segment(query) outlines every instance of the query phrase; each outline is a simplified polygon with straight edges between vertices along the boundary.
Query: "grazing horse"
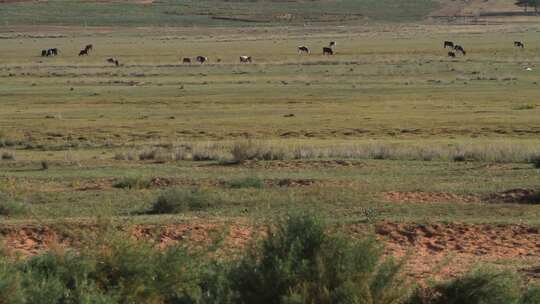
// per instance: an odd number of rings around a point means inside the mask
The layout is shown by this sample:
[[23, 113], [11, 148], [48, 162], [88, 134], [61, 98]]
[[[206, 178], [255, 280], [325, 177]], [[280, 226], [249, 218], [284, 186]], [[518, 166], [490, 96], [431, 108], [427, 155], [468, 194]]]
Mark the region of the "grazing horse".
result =
[[196, 59], [196, 61], [200, 63], [201, 64], [206, 63], [204, 62], [208, 61], [208, 58], [204, 56], [197, 56]]
[[189, 63], [191, 63], [191, 59], [186, 57], [184, 58], [183, 58], [182, 62], [186, 64]]
[[334, 55], [334, 50], [333, 52], [332, 48], [328, 47], [323, 47], [323, 55]]
[[82, 56], [89, 55], [88, 50], [86, 49], [84, 49], [80, 51], [78, 55], [78, 56]]
[[449, 53], [448, 51], [448, 57], [455, 58], [456, 56], [455, 52], [450, 51]]
[[299, 54], [304, 54], [302, 53], [309, 54], [310, 52], [310, 51], [308, 47], [304, 46], [298, 46], [297, 49]]
[[466, 51], [464, 49], [461, 45], [455, 45], [454, 48], [455, 51], [461, 52], [461, 54], [465, 56], [466, 55]]
[[523, 50], [524, 46], [524, 43], [520, 41], [514, 41], [514, 46], [517, 47], [522, 48]]
[[240, 62], [243, 63], [251, 63], [252, 61], [252, 57], [250, 56], [240, 56], [239, 59], [240, 57]]
[[444, 48], [451, 47], [449, 48], [454, 48], [454, 43], [451, 41], [444, 41]]

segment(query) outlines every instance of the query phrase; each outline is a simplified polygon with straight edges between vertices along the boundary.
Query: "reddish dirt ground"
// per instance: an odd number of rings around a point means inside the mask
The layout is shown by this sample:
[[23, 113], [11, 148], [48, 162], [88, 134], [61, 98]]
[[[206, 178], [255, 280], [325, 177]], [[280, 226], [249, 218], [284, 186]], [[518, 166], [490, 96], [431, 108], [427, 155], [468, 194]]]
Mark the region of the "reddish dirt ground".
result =
[[[490, 262], [509, 260], [522, 264], [531, 263], [529, 267], [522, 269], [524, 274], [532, 279], [540, 277], [540, 229], [523, 225], [453, 224], [414, 224], [382, 222], [375, 225], [376, 236], [385, 244], [387, 254], [398, 258], [407, 257], [406, 272], [416, 279], [445, 278], [456, 276], [479, 262]], [[180, 224], [154, 225], [139, 225], [129, 229], [134, 239], [141, 240], [152, 240], [160, 249], [172, 244], [186, 242], [197, 246], [210, 244], [212, 240], [223, 239], [227, 251], [239, 251], [253, 239], [254, 230], [259, 235], [265, 230], [253, 226], [240, 224], [226, 225], [222, 223], [184, 223]], [[0, 228], [0, 238], [4, 239], [4, 246], [9, 253], [26, 256], [38, 254], [51, 248], [58, 247], [76, 246], [76, 241], [70, 235], [75, 233], [61, 233], [66, 229], [36, 226], [14, 227], [5, 226]], [[372, 228], [363, 224], [357, 224], [346, 228], [354, 235], [365, 235]], [[91, 227], [80, 227], [80, 229], [96, 230]]]

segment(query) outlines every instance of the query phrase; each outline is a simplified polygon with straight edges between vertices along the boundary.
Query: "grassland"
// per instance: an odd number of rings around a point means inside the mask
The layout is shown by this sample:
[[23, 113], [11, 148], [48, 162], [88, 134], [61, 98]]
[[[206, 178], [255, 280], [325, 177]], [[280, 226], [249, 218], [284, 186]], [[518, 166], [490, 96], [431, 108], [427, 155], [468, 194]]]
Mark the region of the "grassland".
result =
[[[351, 0], [311, 1], [308, 5], [301, 1], [274, 1], [270, 0], [256, 1], [201, 1], [179, 0], [143, 1], [79, 1], [52, 0], [41, 2], [18, 2], [2, 4], [0, 11], [0, 18], [5, 25], [60, 25], [83, 26], [208, 26], [285, 25], [311, 23], [355, 23], [369, 21], [391, 21], [395, 22], [416, 21], [423, 19], [438, 4], [432, 0], [399, 1], [393, 0], [367, 0], [355, 1]], [[58, 14], [59, 10], [65, 13]]]
[[[457, 253], [463, 260], [476, 261], [477, 250], [487, 250], [485, 260], [518, 268], [527, 263], [538, 264], [538, 232], [540, 213], [536, 192], [540, 179], [539, 171], [531, 163], [540, 151], [540, 110], [537, 97], [540, 68], [538, 26], [453, 26], [380, 25], [376, 26], [221, 28], [141, 28], [5, 27], [0, 46], [0, 154], [7, 156], [0, 163], [0, 191], [25, 206], [23, 211], [1, 217], [3, 227], [92, 223], [97, 217], [143, 225], [169, 225], [217, 222], [233, 225], [256, 225], [292, 210], [316, 210], [329, 217], [334, 224], [347, 227], [382, 225], [431, 225], [457, 233], [459, 224], [481, 235], [486, 227], [502, 227], [504, 237], [524, 238], [515, 251], [504, 251], [504, 238], [465, 240], [465, 252], [445, 245], [441, 253], [422, 242], [412, 243], [438, 262], [444, 255]], [[171, 188], [199, 189], [206, 208], [162, 215], [148, 214], [160, 194]], [[468, 55], [449, 60], [441, 44], [444, 40], [457, 41], [467, 49]], [[258, 152], [247, 161], [235, 162], [234, 147], [243, 146]], [[320, 56], [320, 48], [333, 39], [338, 42], [335, 57]], [[181, 57], [209, 56], [208, 64], [181, 64]], [[45, 58], [39, 56], [42, 48], [59, 47], [61, 56]], [[77, 57], [78, 50], [90, 42], [95, 46], [89, 57]], [[296, 54], [296, 46], [307, 45], [314, 51], [310, 56]], [[253, 64], [238, 64], [239, 55], [253, 55]], [[513, 48], [513, 40], [524, 40], [527, 47], [523, 50]], [[104, 62], [107, 57], [116, 57], [122, 65], [117, 67]], [[529, 231], [518, 236], [512, 231], [522, 230]], [[134, 182], [135, 187], [117, 186]]]

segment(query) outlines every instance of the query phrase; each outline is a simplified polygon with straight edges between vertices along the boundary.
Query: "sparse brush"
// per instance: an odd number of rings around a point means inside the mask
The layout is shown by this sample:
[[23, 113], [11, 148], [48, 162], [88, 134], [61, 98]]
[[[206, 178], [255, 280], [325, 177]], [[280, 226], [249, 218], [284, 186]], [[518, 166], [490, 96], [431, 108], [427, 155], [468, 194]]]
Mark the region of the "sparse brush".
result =
[[125, 177], [120, 180], [115, 182], [112, 186], [116, 188], [127, 189], [146, 189], [151, 187], [151, 182], [148, 180], [141, 177]]
[[153, 214], [172, 214], [190, 211], [196, 211], [205, 209], [210, 206], [210, 200], [207, 194], [197, 189], [188, 189], [176, 188], [167, 190], [159, 195], [157, 199], [152, 206], [148, 213]]
[[238, 189], [239, 188], [255, 188], [260, 189], [264, 187], [264, 181], [259, 178], [255, 177], [249, 177], [240, 179], [233, 180], [228, 182], [229, 187], [232, 188]]
[[540, 169], [540, 155], [536, 155], [531, 158], [531, 162], [535, 168], [536, 168]]
[[49, 165], [48, 161], [44, 160], [43, 159], [40, 163], [41, 167], [41, 170], [47, 170], [49, 169]]
[[2, 151], [1, 158], [3, 160], [14, 160], [15, 158], [14, 154], [10, 152], [4, 151], [3, 153]]
[[0, 216], [4, 216], [11, 217], [19, 215], [23, 215], [27, 213], [27, 209], [26, 205], [20, 202], [16, 201], [1, 193], [0, 194]]

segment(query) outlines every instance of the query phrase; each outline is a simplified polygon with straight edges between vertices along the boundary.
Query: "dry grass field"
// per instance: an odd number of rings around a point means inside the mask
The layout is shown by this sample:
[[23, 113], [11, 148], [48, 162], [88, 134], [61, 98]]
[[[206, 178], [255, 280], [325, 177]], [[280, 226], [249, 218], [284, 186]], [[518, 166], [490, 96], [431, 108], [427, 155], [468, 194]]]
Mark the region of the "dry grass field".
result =
[[[92, 230], [103, 221], [126, 227], [135, 238], [152, 238], [164, 245], [183, 241], [204, 242], [213, 232], [227, 230], [226, 246], [242, 248], [263, 225], [290, 212], [317, 212], [330, 220], [332, 228], [357, 237], [372, 232], [386, 245], [386, 252], [399, 258], [413, 252], [405, 270], [414, 278], [452, 277], [481, 262], [518, 272], [531, 282], [538, 279], [540, 263], [540, 136], [540, 35], [540, 26], [534, 23], [465, 25], [395, 23], [335, 26], [181, 27], [112, 27], [106, 22], [100, 27], [53, 25], [19, 25], [7, 22], [0, 32], [0, 191], [7, 207], [0, 208], [0, 233], [8, 250], [31, 256], [51, 248], [76, 244], [78, 230]], [[156, 208], [159, 196], [176, 195], [193, 204], [183, 209], [161, 212]], [[468, 55], [450, 59], [442, 44], [449, 39], [464, 46]], [[337, 40], [336, 55], [322, 56], [322, 47]], [[208, 63], [182, 63], [182, 57], [208, 56]], [[40, 57], [41, 50], [55, 47], [61, 51], [57, 57]], [[79, 57], [77, 52], [87, 44], [94, 44], [89, 56]], [[308, 45], [312, 54], [297, 54], [298, 45]], [[253, 63], [239, 63], [240, 55], [253, 56]], [[514, 48], [514, 40], [525, 41], [525, 49]], [[119, 66], [106, 62], [107, 57], [119, 59]]]

